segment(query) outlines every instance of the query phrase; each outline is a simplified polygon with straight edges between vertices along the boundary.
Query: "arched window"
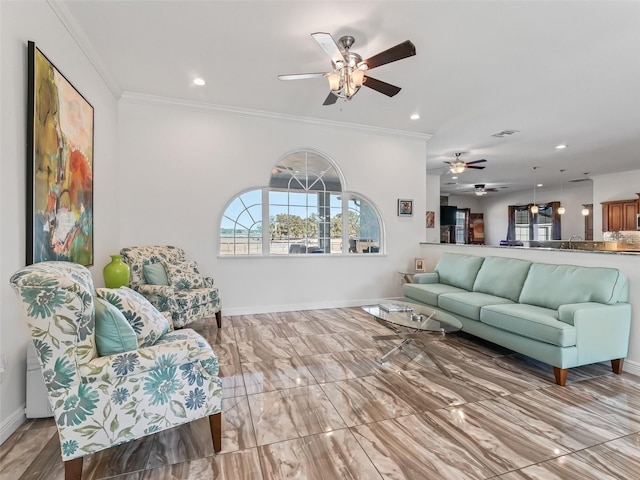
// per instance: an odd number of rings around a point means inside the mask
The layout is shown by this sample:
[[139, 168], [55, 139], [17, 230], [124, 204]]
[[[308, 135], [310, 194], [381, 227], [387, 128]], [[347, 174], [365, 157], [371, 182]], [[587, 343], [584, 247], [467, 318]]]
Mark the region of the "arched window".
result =
[[[337, 168], [323, 155], [312, 151], [298, 151], [285, 156], [273, 167], [268, 187], [243, 193], [232, 200], [226, 208], [220, 227], [220, 255], [265, 255], [375, 253], [381, 253], [381, 227], [380, 216], [372, 203], [357, 194], [343, 191], [341, 175]], [[262, 233], [264, 224], [268, 225], [268, 232]]]

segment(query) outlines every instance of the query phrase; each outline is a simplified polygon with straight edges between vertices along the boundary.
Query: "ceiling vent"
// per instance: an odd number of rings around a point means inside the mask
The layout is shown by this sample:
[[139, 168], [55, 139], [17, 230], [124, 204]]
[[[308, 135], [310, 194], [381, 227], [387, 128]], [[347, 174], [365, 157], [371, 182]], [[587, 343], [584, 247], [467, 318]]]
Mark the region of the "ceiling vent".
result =
[[567, 181], [570, 183], [575, 183], [591, 181], [591, 179], [589, 178], [580, 178], [571, 180]]
[[520, 132], [517, 130], [503, 130], [503, 131], [493, 134], [490, 136], [501, 138], [515, 134]]

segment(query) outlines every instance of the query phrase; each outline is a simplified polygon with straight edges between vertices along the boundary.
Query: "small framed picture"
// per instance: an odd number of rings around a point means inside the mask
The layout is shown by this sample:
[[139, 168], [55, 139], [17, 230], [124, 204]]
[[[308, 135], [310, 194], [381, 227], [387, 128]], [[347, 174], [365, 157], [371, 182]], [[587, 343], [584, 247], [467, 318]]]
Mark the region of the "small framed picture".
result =
[[426, 211], [426, 228], [434, 228], [435, 224], [435, 212], [433, 211]]
[[423, 259], [419, 258], [416, 258], [415, 261], [415, 271], [418, 272], [424, 272], [424, 263]]
[[397, 215], [400, 216], [412, 216], [413, 214], [413, 200], [411, 199], [398, 199], [398, 211]]

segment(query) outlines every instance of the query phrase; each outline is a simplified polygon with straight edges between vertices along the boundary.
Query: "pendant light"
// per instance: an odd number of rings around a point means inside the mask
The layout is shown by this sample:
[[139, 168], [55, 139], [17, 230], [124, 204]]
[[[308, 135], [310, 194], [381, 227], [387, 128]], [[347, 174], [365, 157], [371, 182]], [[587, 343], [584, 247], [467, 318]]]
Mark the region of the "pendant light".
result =
[[531, 207], [530, 208], [530, 213], [534, 215], [538, 213], [539, 209], [536, 203], [536, 185], [537, 187], [536, 178], [536, 171], [537, 167], [533, 167], [534, 175], [534, 180], [533, 199], [533, 203]]
[[560, 170], [561, 178], [561, 199], [559, 209], [558, 207], [557, 212], [559, 215], [563, 215], [565, 212], [566, 211], [564, 206], [562, 206], [563, 190], [563, 175], [565, 171], [566, 170], [562, 169]]

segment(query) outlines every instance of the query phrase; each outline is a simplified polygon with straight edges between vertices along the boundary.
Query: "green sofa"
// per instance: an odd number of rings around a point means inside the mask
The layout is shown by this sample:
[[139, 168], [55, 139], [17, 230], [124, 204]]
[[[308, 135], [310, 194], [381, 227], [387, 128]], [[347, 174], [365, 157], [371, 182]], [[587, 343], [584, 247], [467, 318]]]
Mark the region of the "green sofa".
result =
[[409, 301], [436, 307], [453, 315], [462, 322], [464, 331], [553, 366], [557, 385], [565, 385], [568, 368], [610, 360], [614, 373], [621, 373], [624, 359], [628, 352], [631, 318], [631, 306], [628, 302], [629, 288], [627, 279], [617, 269], [609, 268], [546, 264], [511, 258], [443, 253], [433, 273], [415, 274], [413, 282], [403, 285], [403, 294]]

